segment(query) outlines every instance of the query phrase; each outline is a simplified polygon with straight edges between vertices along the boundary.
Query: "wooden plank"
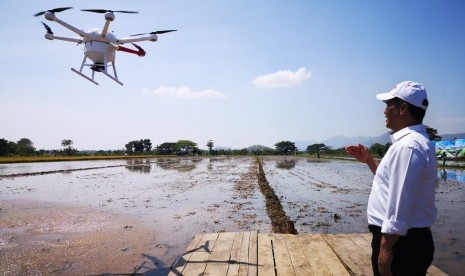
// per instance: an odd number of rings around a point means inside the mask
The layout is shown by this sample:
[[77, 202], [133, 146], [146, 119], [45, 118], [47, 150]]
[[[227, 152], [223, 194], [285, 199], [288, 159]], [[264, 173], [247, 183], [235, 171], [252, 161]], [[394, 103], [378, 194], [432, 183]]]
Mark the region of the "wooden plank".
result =
[[227, 275], [229, 267], [229, 264], [227, 263], [214, 263], [214, 260], [213, 263], [209, 261], [209, 262], [203, 273], [204, 274], [196, 274], [199, 275], [211, 275], [215, 276], [222, 275]]
[[216, 241], [218, 237], [218, 233], [208, 233], [204, 234], [201, 240], [198, 245], [198, 250], [194, 251], [191, 256], [186, 265], [181, 275], [201, 275], [205, 271], [209, 257], [210, 257], [212, 250], [215, 245]]
[[248, 260], [249, 258], [249, 248], [250, 232], [245, 232], [243, 236], [243, 239], [240, 251], [239, 268], [238, 275], [247, 275], [249, 270]]
[[235, 233], [228, 232], [230, 233], [220, 233], [217, 239], [209, 257], [204, 273], [204, 275], [226, 275], [228, 271], [230, 258], [232, 247], [234, 240]]
[[215, 245], [219, 235], [219, 233], [205, 233], [203, 237], [200, 243], [199, 242], [199, 247], [206, 252], [211, 252]]
[[324, 276], [328, 275], [332, 275], [331, 273], [319, 252], [319, 250], [315, 242], [322, 239], [321, 235], [315, 234], [313, 235], [299, 235], [298, 240], [306, 258], [308, 264], [309, 264], [312, 275], [320, 275]]
[[[337, 235], [341, 238], [345, 237], [355, 244], [359, 254], [361, 255], [362, 260], [358, 260], [359, 266], [363, 266], [363, 271], [366, 271], [367, 276], [368, 275], [373, 273], [372, 269], [371, 258], [372, 252], [371, 245], [371, 241], [367, 243], [365, 238], [362, 237], [361, 234], [353, 234], [345, 235], [339, 234], [341, 235]], [[346, 252], [346, 254], [351, 254], [351, 252]]]
[[258, 257], [257, 261], [258, 267], [258, 275], [275, 275], [274, 259], [273, 258], [271, 242], [272, 238], [272, 234], [264, 234], [258, 233]]
[[197, 252], [193, 253], [191, 258], [187, 263], [185, 269], [183, 270], [182, 275], [186, 276], [201, 275], [204, 273], [210, 253], [208, 252]]
[[239, 274], [239, 270], [240, 250], [242, 245], [244, 233], [243, 232], [239, 232], [235, 234], [235, 235], [233, 243], [231, 250], [230, 260], [231, 264], [230, 264], [228, 269], [227, 276], [238, 276]]
[[199, 244], [203, 237], [203, 234], [199, 234], [194, 237], [194, 238], [190, 243], [186, 249], [186, 253], [185, 253], [179, 257], [178, 258], [175, 262], [168, 275], [169, 276], [175, 276], [181, 274], [185, 267], [192, 254], [192, 252], [196, 250], [198, 248], [198, 244]]
[[212, 248], [212, 252], [220, 252], [227, 251], [228, 253], [231, 251], [234, 240], [218, 240], [220, 239], [216, 240], [214, 247]]
[[316, 247], [317, 246], [318, 247], [320, 255], [321, 255], [328, 268], [333, 275], [350, 275], [350, 273], [346, 270], [345, 266], [341, 263], [339, 258], [324, 239], [323, 237], [321, 240], [317, 241]]
[[248, 263], [249, 262], [248, 276], [257, 276], [258, 274], [258, 233], [257, 231], [253, 231], [251, 233], [250, 231], [249, 245]]
[[346, 235], [325, 234], [327, 235], [323, 235], [324, 238], [333, 250], [338, 255], [340, 259], [350, 270], [352, 272], [356, 275], [368, 275], [372, 273], [371, 262], [371, 255], [366, 254], [363, 250]]
[[288, 249], [292, 265], [294, 269], [296, 275], [306, 275], [310, 276], [313, 275], [311, 271], [310, 265], [308, 263], [304, 252], [300, 244], [297, 236], [295, 235], [288, 235], [286, 240], [286, 244]]
[[286, 243], [286, 235], [280, 234], [275, 234], [272, 240], [273, 250], [275, 259], [276, 269], [278, 275], [289, 276], [295, 276], [295, 273], [292, 264], [290, 256]]
[[[371, 258], [372, 251], [371, 246], [371, 234], [350, 234], [349, 236], [352, 241], [358, 245], [361, 250]], [[368, 240], [367, 238], [368, 236]]]
[[234, 240], [236, 233], [237, 232], [221, 232], [218, 237], [218, 241], [228, 241], [226, 240], [232, 241]]
[[371, 249], [371, 245], [372, 237], [373, 237], [371, 233], [367, 233], [363, 234], [359, 234], [360, 236], [361, 237], [365, 239], [368, 243], [368, 244]]
[[[371, 234], [310, 234], [298, 235], [276, 234], [262, 234], [255, 231], [250, 232], [235, 232], [213, 233], [196, 235], [186, 249], [186, 252], [177, 259], [169, 275], [226, 275], [231, 276], [248, 275], [252, 276], [295, 275], [350, 275], [350, 271], [355, 275], [372, 275], [371, 260]], [[431, 266], [428, 271], [428, 275], [435, 276], [448, 275], [436, 267]]]

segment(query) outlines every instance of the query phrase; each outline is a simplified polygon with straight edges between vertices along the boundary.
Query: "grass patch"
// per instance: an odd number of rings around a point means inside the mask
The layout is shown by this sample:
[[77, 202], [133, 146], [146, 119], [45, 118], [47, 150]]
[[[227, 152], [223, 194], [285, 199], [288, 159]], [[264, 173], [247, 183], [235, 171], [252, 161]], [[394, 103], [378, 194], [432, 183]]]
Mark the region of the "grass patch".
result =
[[78, 161], [101, 160], [125, 159], [143, 158], [153, 158], [168, 157], [159, 155], [155, 156], [152, 155], [148, 156], [147, 155], [127, 156], [122, 155], [120, 156], [22, 156], [4, 157], [0, 157], [0, 164], [15, 163], [41, 162], [49, 162], [72, 161]]

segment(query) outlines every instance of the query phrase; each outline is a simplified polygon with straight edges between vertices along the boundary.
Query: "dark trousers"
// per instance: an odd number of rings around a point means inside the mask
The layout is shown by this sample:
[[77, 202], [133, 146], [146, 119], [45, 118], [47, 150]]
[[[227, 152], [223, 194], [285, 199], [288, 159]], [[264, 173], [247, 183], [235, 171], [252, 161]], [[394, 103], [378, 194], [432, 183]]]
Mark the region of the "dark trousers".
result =
[[[391, 266], [392, 273], [397, 276], [402, 275], [410, 275], [414, 276], [419, 275], [425, 276], [428, 268], [431, 264], [433, 259], [434, 249], [434, 243], [430, 228], [410, 228], [406, 236], [401, 236], [393, 248], [393, 258]], [[382, 235], [380, 226], [369, 225], [369, 231], [373, 234], [372, 245], [372, 264], [374, 275], [376, 276], [380, 275], [378, 267], [378, 259], [380, 248]]]

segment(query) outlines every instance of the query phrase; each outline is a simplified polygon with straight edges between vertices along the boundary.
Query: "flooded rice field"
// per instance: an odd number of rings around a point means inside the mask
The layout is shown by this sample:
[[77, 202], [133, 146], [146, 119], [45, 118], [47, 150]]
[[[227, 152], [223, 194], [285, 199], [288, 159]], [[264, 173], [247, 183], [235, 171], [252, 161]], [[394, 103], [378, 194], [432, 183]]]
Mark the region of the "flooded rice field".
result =
[[[140, 273], [146, 275], [165, 275], [174, 261], [197, 233], [209, 232], [257, 230], [261, 232], [272, 232], [273, 228], [263, 196], [259, 187], [258, 164], [254, 157], [227, 157], [205, 158], [168, 158], [12, 164], [0, 165], [0, 275], [104, 275], [120, 273]], [[354, 162], [321, 160], [293, 157], [262, 157], [262, 165], [266, 179], [281, 202], [282, 208], [299, 233], [356, 233], [367, 232], [366, 219], [366, 206], [373, 176], [365, 165]], [[461, 223], [465, 209], [464, 172], [459, 170], [438, 171], [437, 193], [438, 220], [433, 229], [436, 244], [435, 265], [452, 275], [460, 275], [465, 267], [465, 225]]]

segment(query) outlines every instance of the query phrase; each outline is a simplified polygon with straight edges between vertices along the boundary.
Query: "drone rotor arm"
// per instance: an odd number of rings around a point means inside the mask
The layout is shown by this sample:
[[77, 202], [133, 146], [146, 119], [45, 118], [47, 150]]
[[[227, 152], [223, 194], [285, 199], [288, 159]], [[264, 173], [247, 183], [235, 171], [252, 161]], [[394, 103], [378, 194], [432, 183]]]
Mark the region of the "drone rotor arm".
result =
[[53, 21], [61, 25], [66, 28], [82, 37], [85, 37], [89, 35], [85, 32], [71, 25], [66, 22], [63, 21], [55, 16], [54, 20]]
[[158, 39], [158, 37], [154, 34], [152, 34], [152, 35], [140, 37], [129, 37], [118, 39], [118, 43], [120, 44], [129, 43], [139, 42], [146, 41], [157, 41]]
[[53, 40], [59, 40], [64, 41], [71, 42], [79, 44], [83, 43], [83, 40], [79, 38], [66, 37], [60, 36], [56, 36], [52, 34], [47, 33], [45, 36], [46, 39]]
[[110, 20], [106, 20], [105, 23], [105, 24], [102, 30], [101, 35], [103, 37], [105, 37], [107, 35], [109, 27], [111, 21]]

